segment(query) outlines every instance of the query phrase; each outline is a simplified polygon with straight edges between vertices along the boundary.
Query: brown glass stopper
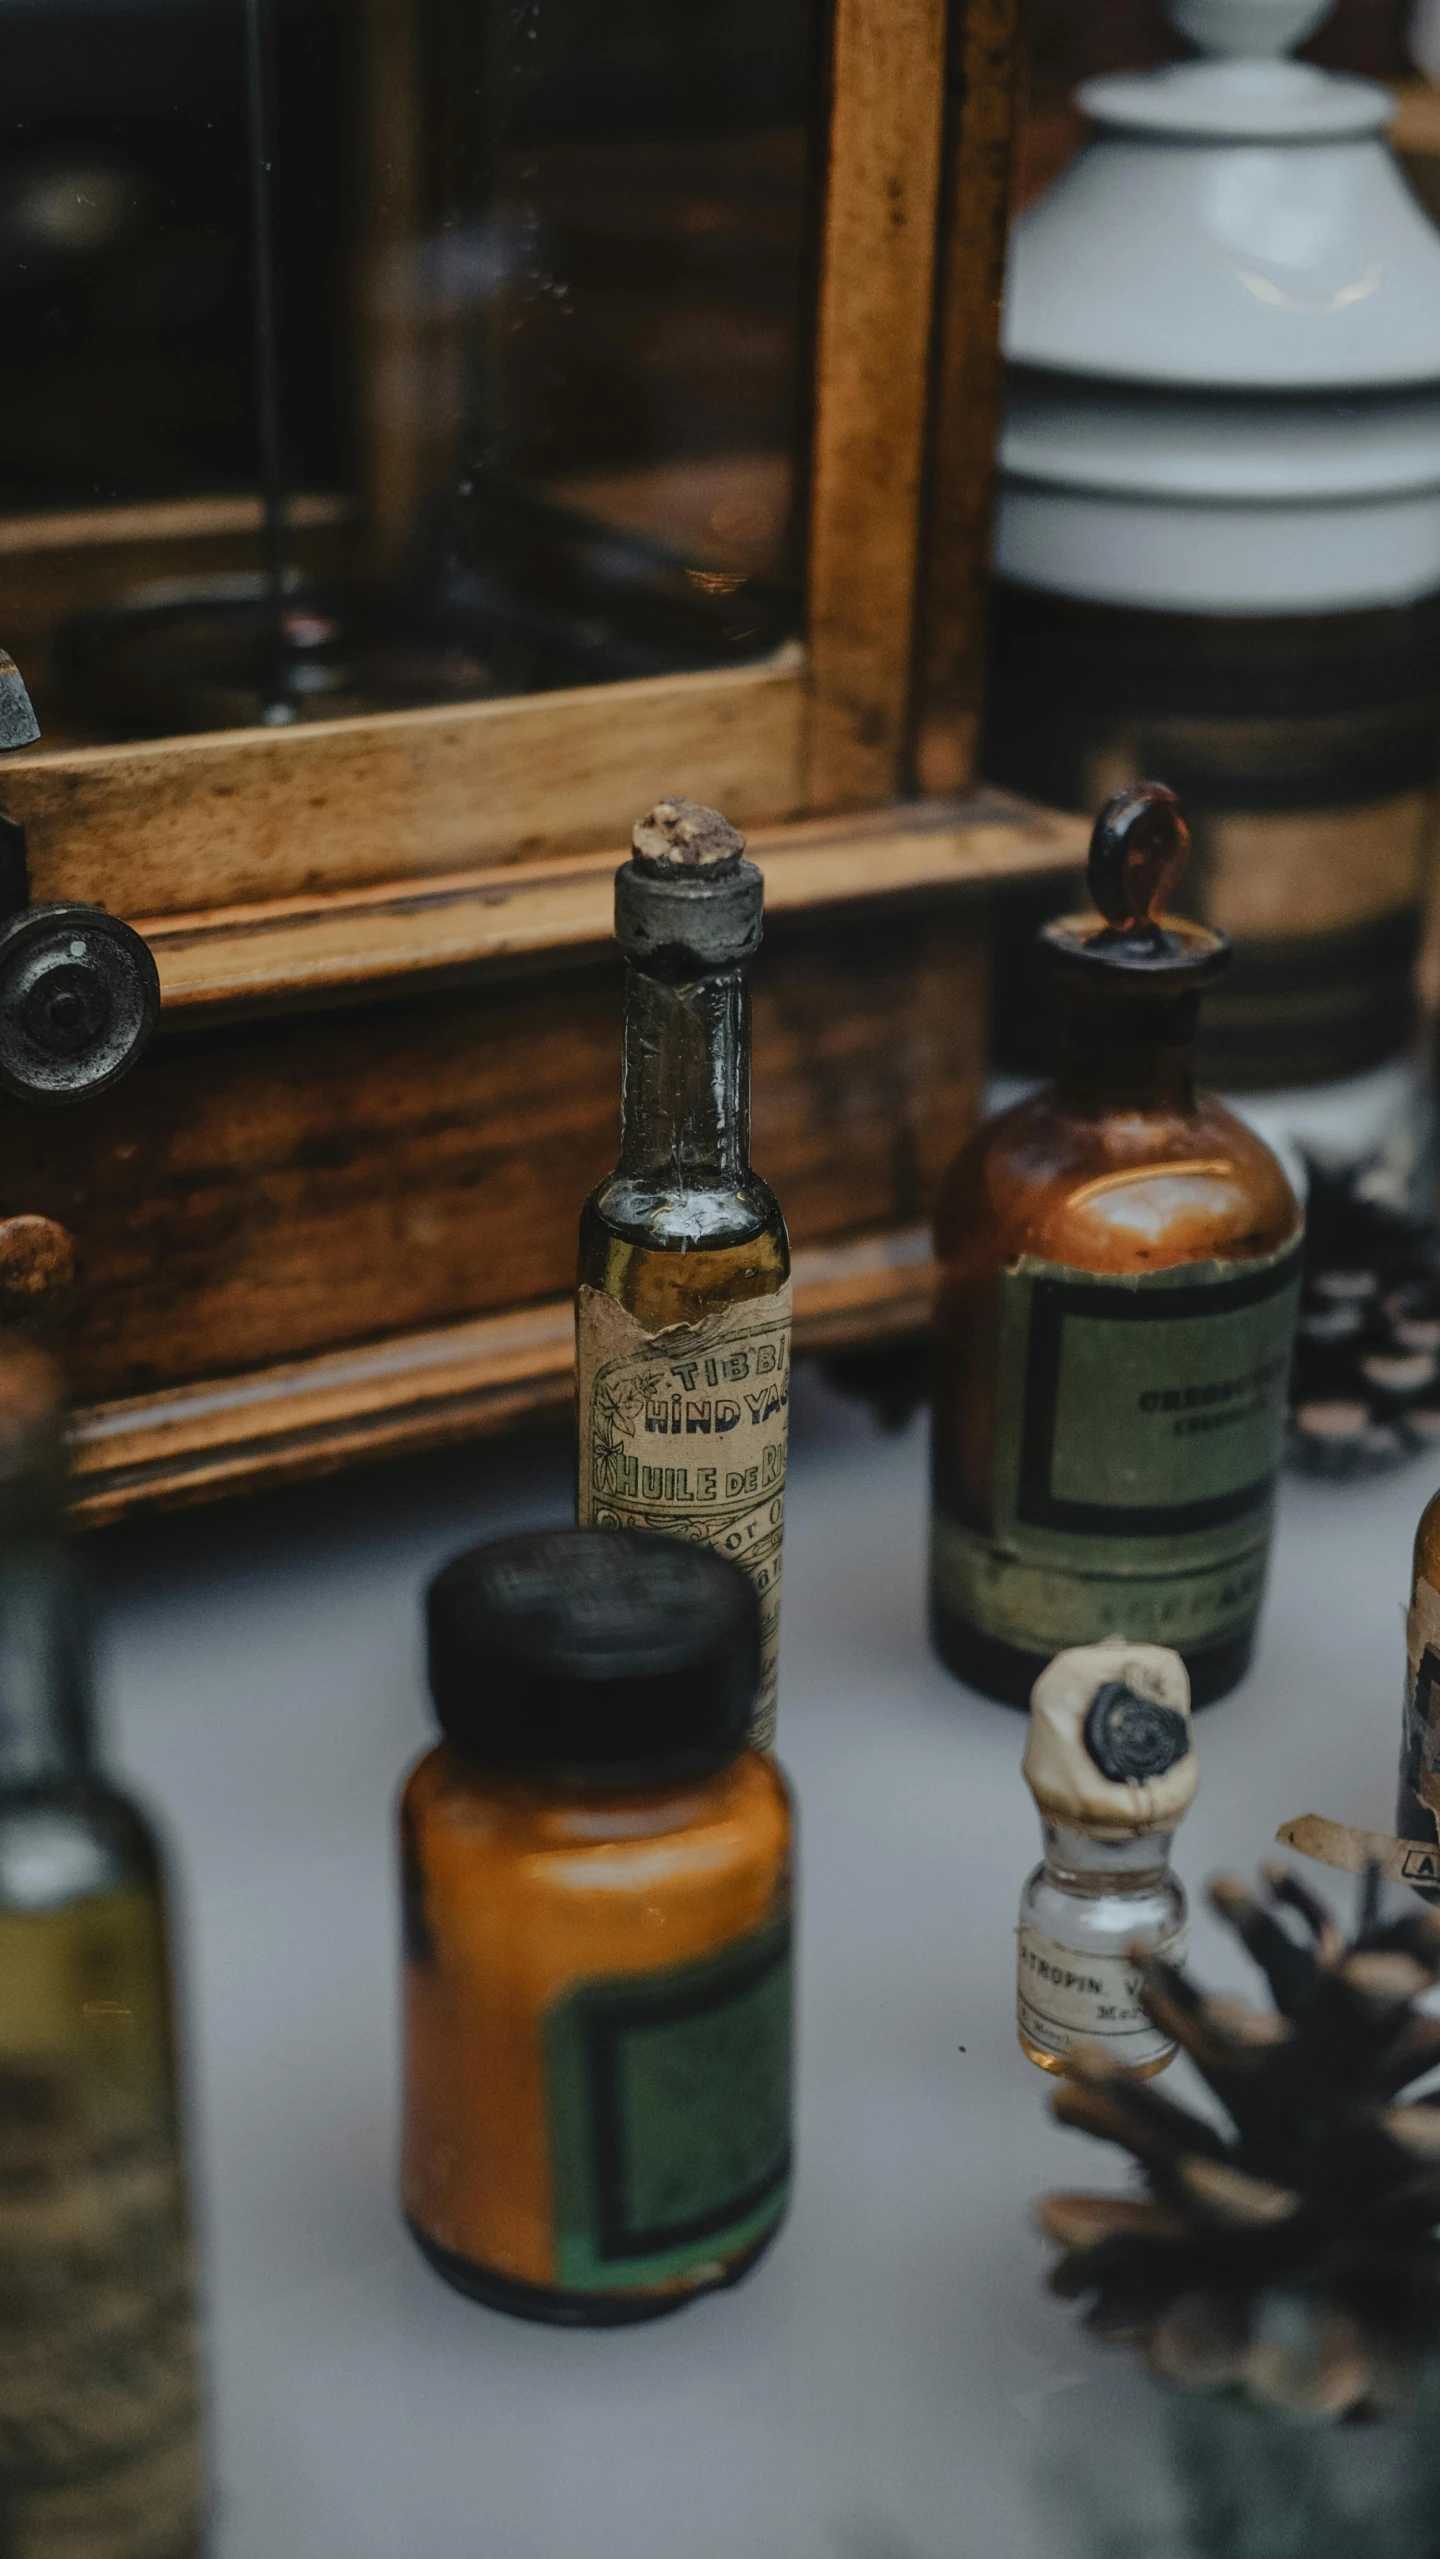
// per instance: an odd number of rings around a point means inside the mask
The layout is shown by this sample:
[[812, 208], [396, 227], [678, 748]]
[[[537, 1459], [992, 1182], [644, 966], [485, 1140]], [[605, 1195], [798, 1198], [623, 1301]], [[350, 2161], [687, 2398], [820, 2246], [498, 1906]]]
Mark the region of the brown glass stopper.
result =
[[9, 1534], [16, 1528], [43, 1525], [44, 1515], [64, 1498], [65, 1449], [59, 1372], [45, 1351], [11, 1333], [0, 1332], [0, 1534]]
[[34, 1214], [0, 1219], [0, 1327], [45, 1333], [63, 1323], [74, 1309], [78, 1276], [78, 1253], [73, 1235], [59, 1222]]
[[635, 858], [643, 870], [667, 876], [702, 873], [712, 877], [733, 871], [744, 856], [747, 839], [717, 810], [683, 798], [673, 798], [660, 801], [634, 828], [632, 840]]
[[1153, 935], [1159, 932], [1161, 914], [1185, 869], [1190, 847], [1189, 829], [1176, 795], [1164, 784], [1146, 781], [1114, 793], [1095, 822], [1088, 858], [1088, 881], [1095, 906], [1111, 927], [1122, 932]]

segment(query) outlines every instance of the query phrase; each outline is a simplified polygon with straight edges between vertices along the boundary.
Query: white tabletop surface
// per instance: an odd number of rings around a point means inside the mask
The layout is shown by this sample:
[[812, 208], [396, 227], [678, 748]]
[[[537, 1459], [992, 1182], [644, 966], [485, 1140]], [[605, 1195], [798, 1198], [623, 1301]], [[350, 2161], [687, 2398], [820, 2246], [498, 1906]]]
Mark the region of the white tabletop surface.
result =
[[[928, 1654], [924, 1628], [924, 1426], [890, 1437], [810, 1373], [797, 1381], [786, 1549], [780, 1748], [802, 1808], [801, 2060], [797, 2190], [790, 2224], [748, 2283], [650, 2327], [571, 2335], [516, 2322], [457, 2298], [424, 2266], [399, 2224], [394, 2200], [397, 1936], [391, 1814], [398, 1777], [429, 1739], [416, 1603], [425, 1577], [479, 1537], [568, 1516], [568, 1455], [562, 1440], [502, 1444], [127, 1531], [95, 1543], [112, 1754], [162, 1818], [174, 1849], [210, 2320], [220, 2559], [993, 2559], [1085, 2559], [1100, 2537], [1085, 2521], [1100, 2449], [1140, 2499], [1155, 2400], [1120, 2350], [1096, 2347], [1042, 2287], [1045, 2257], [1027, 2208], [1046, 2187], [1124, 2183], [1113, 2154], [1050, 2123], [1046, 2083], [1015, 2045], [1013, 1929], [1021, 1883], [1037, 1852], [1036, 1815], [1018, 1775], [1022, 1719], [959, 1688]], [[1258, 1668], [1198, 1725], [1201, 1795], [1178, 1845], [1183, 1878], [1256, 1865], [1282, 1819], [1310, 1809], [1384, 1828], [1392, 1818], [1410, 1536], [1437, 1468], [1433, 1461], [1351, 1492], [1288, 1482]], [[1198, 1970], [1242, 1984], [1244, 1961], [1205, 1915], [1193, 1930]]]

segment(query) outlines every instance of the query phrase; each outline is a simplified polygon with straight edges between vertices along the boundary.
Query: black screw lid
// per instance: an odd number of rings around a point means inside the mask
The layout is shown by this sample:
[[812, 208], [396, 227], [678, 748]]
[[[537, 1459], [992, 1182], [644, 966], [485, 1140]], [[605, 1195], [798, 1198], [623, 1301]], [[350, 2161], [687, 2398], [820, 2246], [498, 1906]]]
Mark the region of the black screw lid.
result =
[[431, 1583], [427, 1597], [429, 1680], [441, 1728], [463, 1752], [494, 1767], [604, 1779], [679, 1777], [722, 1765], [744, 1748], [760, 1674], [759, 1600], [743, 1570], [706, 1548], [648, 1533], [587, 1528], [532, 1532], [474, 1548], [452, 1560]]

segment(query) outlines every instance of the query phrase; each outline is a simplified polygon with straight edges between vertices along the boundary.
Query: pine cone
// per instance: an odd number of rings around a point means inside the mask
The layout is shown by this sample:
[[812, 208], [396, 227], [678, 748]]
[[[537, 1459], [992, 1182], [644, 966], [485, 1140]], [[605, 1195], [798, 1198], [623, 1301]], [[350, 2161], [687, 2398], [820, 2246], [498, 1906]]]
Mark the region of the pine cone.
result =
[[1434, 1227], [1368, 1191], [1378, 1169], [1373, 1161], [1338, 1169], [1309, 1158], [1304, 1275], [1290, 1394], [1290, 1459], [1301, 1471], [1341, 1478], [1388, 1471], [1440, 1437], [1440, 1239]]
[[1155, 2374], [1190, 2387], [1239, 2389], [1256, 2402], [1311, 2419], [1382, 2413], [1407, 2402], [1420, 2364], [1440, 2345], [1440, 2096], [1399, 2103], [1406, 2089], [1440, 2062], [1440, 2018], [1419, 2014], [1415, 2001], [1440, 1975], [1440, 1911], [1415, 1908], [1382, 1922], [1377, 1871], [1365, 1878], [1358, 1932], [1348, 1943], [1323, 1905], [1282, 1865], [1265, 1869], [1273, 1910], [1265, 1909], [1234, 1879], [1216, 1879], [1209, 1898], [1268, 1978], [1275, 2013], [1201, 1993], [1178, 1967], [1134, 1949], [1146, 2013], [1189, 2054], [1230, 2118], [1223, 2131], [1092, 2048], [1073, 2054], [1051, 2103], [1061, 2122], [1123, 2145], [1143, 2167], [1148, 2198], [1052, 2194], [1037, 2207], [1041, 2229], [1065, 2250], [1050, 2283], [1064, 2298], [1090, 2297], [1087, 2325], [1104, 2337], [1142, 2343]]

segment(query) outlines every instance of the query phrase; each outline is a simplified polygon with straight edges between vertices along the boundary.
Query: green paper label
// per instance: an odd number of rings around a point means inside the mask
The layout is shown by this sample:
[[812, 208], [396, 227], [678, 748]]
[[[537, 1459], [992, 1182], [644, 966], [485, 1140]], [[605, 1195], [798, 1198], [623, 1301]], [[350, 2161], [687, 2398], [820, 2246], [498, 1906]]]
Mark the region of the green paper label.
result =
[[774, 2227], [786, 2209], [790, 2163], [792, 1996], [789, 1916], [735, 1940], [715, 1956], [663, 1970], [584, 1982], [555, 2004], [545, 2019], [544, 2042], [555, 2215], [556, 2281], [564, 2290], [612, 2292], [648, 2288], [735, 2257]]
[[1001, 1642], [1044, 1654], [1115, 1633], [1190, 1648], [1221, 1642], [1249, 1622], [1263, 1589], [1276, 1472], [1280, 1461], [1300, 1268], [1299, 1243], [1257, 1264], [1204, 1263], [1133, 1277], [1101, 1277], [1026, 1257], [1002, 1277], [993, 1534], [988, 1538], [937, 1511], [931, 1585], [938, 1603]]

